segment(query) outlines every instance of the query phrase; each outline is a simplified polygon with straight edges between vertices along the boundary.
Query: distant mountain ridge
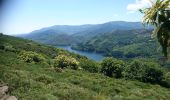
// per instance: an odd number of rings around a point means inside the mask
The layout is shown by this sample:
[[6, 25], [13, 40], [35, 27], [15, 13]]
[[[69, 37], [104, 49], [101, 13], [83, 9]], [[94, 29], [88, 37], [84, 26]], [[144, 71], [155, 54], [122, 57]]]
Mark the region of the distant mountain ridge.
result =
[[42, 43], [52, 45], [70, 45], [75, 43], [79, 43], [83, 41], [85, 41], [95, 36], [103, 33], [110, 32], [117, 30], [127, 30], [140, 29], [144, 29], [142, 23], [138, 22], [134, 22], [116, 21], [111, 21], [113, 22], [109, 22], [101, 24], [95, 24], [77, 25], [57, 25], [40, 29], [38, 30], [33, 31], [27, 34], [21, 35], [18, 36], [24, 38], [29, 39]]

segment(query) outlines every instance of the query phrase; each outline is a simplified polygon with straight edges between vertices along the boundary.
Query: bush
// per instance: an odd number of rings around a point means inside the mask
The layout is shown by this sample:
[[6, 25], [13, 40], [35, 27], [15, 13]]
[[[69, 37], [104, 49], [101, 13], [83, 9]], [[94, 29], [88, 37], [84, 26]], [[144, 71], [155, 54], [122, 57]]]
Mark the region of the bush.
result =
[[34, 62], [40, 62], [44, 61], [45, 58], [40, 54], [36, 53], [37, 52], [27, 51], [21, 51], [19, 55], [19, 59], [23, 60], [24, 61], [29, 63]]
[[163, 79], [164, 72], [163, 71], [158, 64], [154, 63], [147, 63], [145, 64], [146, 68], [142, 76], [142, 80], [145, 82], [156, 83], [160, 83]]
[[93, 73], [95, 73], [99, 72], [99, 64], [94, 61], [86, 59], [81, 59], [80, 62], [80, 66], [83, 70]]
[[126, 67], [123, 73], [124, 77], [127, 79], [135, 79], [143, 82], [158, 83], [158, 84], [162, 81], [164, 72], [163, 71], [158, 64], [151, 62], [142, 62], [139, 60], [135, 60], [131, 62], [129, 66]]
[[131, 62], [130, 65], [128, 65], [125, 69], [123, 73], [123, 76], [127, 79], [136, 79], [142, 81], [142, 76], [144, 72], [145, 68], [144, 64], [142, 64], [144, 63], [138, 60], [135, 60]]
[[[5, 45], [4, 43], [4, 49], [5, 51], [16, 52], [16, 49], [14, 48], [13, 47], [11, 44], [6, 43]], [[2, 46], [2, 48], [3, 48], [3, 47]]]
[[58, 67], [63, 69], [64, 68], [70, 67], [72, 69], [76, 69], [74, 70], [78, 69], [79, 62], [74, 58], [70, 56], [60, 55], [56, 57], [55, 56], [54, 63], [54, 67]]
[[108, 77], [116, 76], [114, 77], [118, 78], [122, 77], [122, 71], [124, 70], [125, 64], [122, 60], [118, 60], [110, 57], [108, 58], [106, 58], [102, 61], [101, 66], [101, 72], [105, 75], [110, 76]]

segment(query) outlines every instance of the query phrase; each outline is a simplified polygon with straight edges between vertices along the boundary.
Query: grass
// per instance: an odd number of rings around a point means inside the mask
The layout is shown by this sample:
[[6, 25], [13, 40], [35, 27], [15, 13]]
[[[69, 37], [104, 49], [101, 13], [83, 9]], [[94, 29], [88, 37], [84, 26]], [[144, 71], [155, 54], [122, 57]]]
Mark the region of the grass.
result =
[[[18, 54], [17, 52], [6, 51], [4, 50], [0, 50], [0, 82], [8, 84], [10, 88], [10, 93], [18, 98], [18, 100], [166, 100], [170, 98], [170, 89], [162, 87], [159, 85], [153, 85], [148, 83], [144, 83], [136, 81], [131, 81], [122, 79], [118, 79], [107, 77], [101, 74], [95, 73], [91, 73], [80, 70], [76, 70], [66, 69], [62, 72], [56, 72], [49, 64], [45, 63], [26, 63], [21, 61], [17, 58]], [[69, 53], [67, 51], [55, 49], [54, 48], [36, 44], [36, 43], [12, 37], [7, 36], [3, 37], [0, 37], [0, 43], [10, 43], [16, 49], [22, 50], [26, 49], [25, 44], [30, 43], [29, 50], [34, 50], [35, 51], [41, 53], [45, 55], [51, 60], [53, 54], [49, 52], [53, 51], [56, 55], [60, 52], [65, 53], [67, 52], [68, 54], [73, 55], [77, 58], [77, 55]]]

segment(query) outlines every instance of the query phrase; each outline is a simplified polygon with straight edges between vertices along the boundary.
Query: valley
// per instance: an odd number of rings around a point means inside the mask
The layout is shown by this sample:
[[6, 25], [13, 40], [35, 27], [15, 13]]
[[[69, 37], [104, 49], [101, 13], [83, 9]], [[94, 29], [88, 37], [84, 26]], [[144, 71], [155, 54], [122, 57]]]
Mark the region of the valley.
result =
[[108, 23], [89, 25], [91, 24], [83, 25], [72, 26], [66, 25], [57, 25], [50, 27], [45, 28], [38, 30], [32, 32], [24, 35], [20, 35], [18, 36], [24, 38], [28, 39], [45, 44], [55, 46], [71, 46], [71, 49], [87, 52], [94, 53], [99, 53], [103, 55], [101, 56], [111, 56], [117, 58], [123, 59], [127, 59], [139, 57], [144, 57], [148, 58], [157, 57], [161, 57], [161, 55], [160, 50], [156, 49], [159, 47], [159, 43], [157, 43], [157, 39], [151, 38], [152, 27], [145, 27], [139, 22], [128, 22], [118, 21], [114, 21], [112, 22], [106, 22]]
[[170, 100], [170, 0], [0, 0], [0, 85], [0, 100]]

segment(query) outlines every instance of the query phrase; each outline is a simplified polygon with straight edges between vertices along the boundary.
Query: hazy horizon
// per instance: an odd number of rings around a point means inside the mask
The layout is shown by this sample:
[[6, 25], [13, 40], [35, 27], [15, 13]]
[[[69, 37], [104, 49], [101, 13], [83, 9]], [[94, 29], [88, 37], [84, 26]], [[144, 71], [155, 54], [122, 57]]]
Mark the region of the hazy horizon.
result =
[[140, 8], [148, 6], [149, 4], [147, 0], [112, 0], [104, 1], [92, 0], [94, 1], [86, 0], [42, 0], [14, 0], [12, 3], [11, 0], [9, 0], [6, 4], [3, 9], [2, 17], [1, 30], [0, 32], [10, 35], [27, 33], [46, 27], [48, 27], [56, 25], [74, 25], [95, 24], [100, 24], [112, 21], [119, 21], [136, 22], [140, 22], [142, 17], [142, 14], [137, 10]]
[[[100, 23], [86, 24], [79, 24], [73, 25], [75, 24], [65, 25], [67, 24], [61, 25], [53, 25], [45, 27], [40, 27], [42, 28], [35, 29], [29, 32], [25, 33], [11, 34], [6, 34], [9, 35], [15, 35], [13, 36], [17, 35], [21, 35], [28, 34], [34, 31], [36, 31], [47, 28], [55, 26], [77, 26], [90, 25], [97, 25], [111, 22], [129, 22], [131, 21], [110, 21], [108, 22]], [[140, 21], [136, 21], [133, 23], [136, 23]], [[132, 22], [131, 20], [132, 24], [133, 22]]]

